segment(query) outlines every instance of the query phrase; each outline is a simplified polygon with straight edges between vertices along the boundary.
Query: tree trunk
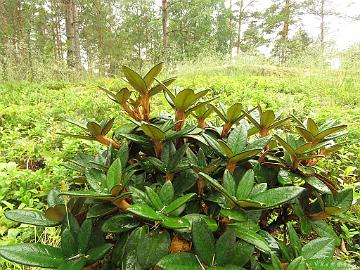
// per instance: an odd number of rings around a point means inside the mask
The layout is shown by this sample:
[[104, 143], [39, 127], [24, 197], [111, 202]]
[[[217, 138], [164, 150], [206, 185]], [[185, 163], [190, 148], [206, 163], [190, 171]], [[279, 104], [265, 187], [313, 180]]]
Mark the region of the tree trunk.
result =
[[163, 47], [166, 51], [168, 49], [169, 45], [169, 41], [168, 24], [168, 17], [169, 13], [168, 8], [168, 1], [166, 0], [162, 0], [162, 31]]
[[320, 38], [321, 50], [323, 54], [325, 46], [324, 40], [325, 32], [324, 15], [324, 10], [325, 0], [321, 0], [321, 7], [320, 14], [321, 18], [320, 31]]
[[238, 28], [237, 43], [237, 55], [241, 54], [240, 53], [241, 41], [241, 31], [242, 27], [243, 13], [244, 12], [243, 9], [244, 1], [242, 0], [240, 1], [239, 14]]
[[229, 44], [230, 52], [230, 56], [232, 56], [233, 40], [233, 34], [232, 19], [233, 15], [232, 10], [232, 0], [230, 0], [229, 5]]
[[284, 13], [284, 17], [282, 34], [282, 38], [281, 55], [281, 62], [284, 63], [287, 61], [287, 47], [289, 31], [290, 12], [290, 0], [285, 0]]
[[77, 0], [63, 0], [65, 9], [65, 22], [67, 41], [67, 62], [69, 67], [76, 68], [80, 68], [80, 50], [79, 41], [78, 16], [77, 7], [75, 1]]

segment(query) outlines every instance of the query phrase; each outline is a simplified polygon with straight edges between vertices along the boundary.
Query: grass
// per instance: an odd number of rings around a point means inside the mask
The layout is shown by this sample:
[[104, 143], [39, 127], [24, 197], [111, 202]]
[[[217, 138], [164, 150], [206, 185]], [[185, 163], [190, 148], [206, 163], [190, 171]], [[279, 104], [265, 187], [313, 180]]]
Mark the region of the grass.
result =
[[[53, 185], [61, 185], [74, 175], [61, 165], [63, 162], [74, 156], [81, 148], [91, 153], [100, 146], [90, 142], [59, 136], [57, 132], [79, 132], [76, 128], [64, 122], [65, 117], [80, 121], [91, 119], [101, 120], [104, 118], [117, 117], [117, 124], [121, 123], [124, 115], [119, 112], [119, 108], [108, 99], [104, 93], [97, 89], [97, 84], [113, 88], [124, 83], [115, 79], [98, 79], [94, 81], [78, 82], [73, 83], [58, 81], [39, 83], [20, 82], [12, 83], [4, 83], [0, 85], [0, 166], [0, 232], [1, 244], [11, 244], [23, 241], [35, 241], [59, 243], [57, 230], [45, 229], [34, 230], [33, 226], [19, 226], [3, 217], [4, 210], [16, 208], [29, 208], [43, 209], [46, 193]], [[330, 177], [337, 180], [344, 185], [351, 185], [359, 180], [360, 156], [360, 94], [360, 80], [359, 72], [333, 71], [326, 69], [315, 70], [282, 68], [257, 64], [251, 66], [245, 63], [226, 65], [219, 64], [213, 68], [191, 65], [179, 67], [169, 73], [178, 75], [176, 84], [182, 87], [210, 87], [212, 95], [220, 96], [218, 100], [227, 103], [238, 101], [246, 105], [254, 105], [258, 103], [286, 113], [294, 113], [303, 118], [309, 115], [322, 122], [329, 118], [337, 119], [348, 125], [349, 136], [344, 148], [328, 161], [322, 163], [322, 166], [330, 171]], [[5, 261], [0, 258], [0, 269], [22, 269]], [[169, 110], [162, 99], [156, 102], [156, 111]]]

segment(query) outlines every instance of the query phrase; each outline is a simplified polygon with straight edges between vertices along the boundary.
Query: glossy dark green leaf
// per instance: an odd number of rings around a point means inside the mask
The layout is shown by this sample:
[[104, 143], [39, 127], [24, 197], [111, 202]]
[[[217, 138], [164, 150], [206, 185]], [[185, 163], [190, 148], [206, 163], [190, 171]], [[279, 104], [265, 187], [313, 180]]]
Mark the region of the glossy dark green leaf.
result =
[[214, 259], [215, 253], [215, 240], [213, 235], [211, 231], [208, 227], [206, 223], [206, 222], [201, 219], [197, 220], [192, 223], [192, 241], [195, 248], [196, 253], [202, 261], [206, 263], [209, 267], [211, 265]]
[[181, 218], [187, 219], [190, 223], [191, 227], [194, 221], [202, 220], [205, 221], [205, 222], [210, 230], [213, 232], [215, 232], [218, 228], [217, 222], [213, 219], [205, 215], [199, 214], [188, 214], [184, 216]]
[[320, 237], [325, 237], [330, 238], [334, 240], [336, 244], [336, 246], [339, 246], [341, 242], [341, 241], [337, 234], [334, 230], [332, 226], [327, 223], [326, 221], [322, 220], [313, 220], [311, 221], [312, 227]]
[[[305, 264], [305, 259], [301, 256], [295, 259], [288, 265], [287, 270], [307, 270], [307, 268]], [[336, 269], [331, 269], [334, 270]], [[328, 268], [327, 270], [329, 270]]]
[[87, 251], [87, 264], [90, 265], [103, 258], [110, 250], [113, 246], [112, 244], [108, 243], [104, 243], [102, 244], [97, 246]]
[[145, 269], [149, 269], [157, 264], [161, 258], [165, 256], [169, 253], [170, 243], [170, 236], [168, 232], [164, 231], [157, 230], [148, 233], [142, 238], [140, 243], [137, 248], [137, 256], [139, 264]]
[[156, 211], [147, 205], [145, 204], [132, 204], [127, 210], [132, 213], [138, 216], [142, 217], [146, 219], [157, 221], [161, 221], [164, 217], [164, 215], [156, 212]]
[[113, 199], [113, 197], [111, 194], [107, 193], [102, 193], [94, 191], [82, 190], [78, 190], [80, 191], [67, 191], [61, 192], [61, 195], [67, 195], [75, 197], [91, 198], [95, 199], [99, 199], [106, 200]]
[[146, 83], [140, 75], [131, 69], [126, 66], [123, 66], [122, 69], [125, 76], [128, 81], [133, 88], [143, 94], [145, 94], [147, 91]]
[[61, 245], [62, 253], [66, 259], [73, 256], [77, 254], [78, 248], [78, 244], [76, 239], [72, 232], [70, 230], [66, 228], [61, 234]]
[[250, 170], [247, 170], [241, 179], [238, 185], [236, 192], [236, 198], [239, 200], [248, 199], [251, 192], [253, 188], [255, 180], [254, 176], [254, 172], [251, 168]]
[[87, 218], [89, 218], [100, 217], [110, 213], [110, 212], [114, 211], [115, 207], [113, 204], [107, 203], [101, 203], [93, 205], [88, 211], [87, 214]]
[[338, 126], [332, 127], [323, 131], [319, 133], [315, 136], [315, 140], [321, 140], [328, 136], [332, 134], [340, 131], [346, 128], [348, 126], [346, 125], [342, 125]]
[[112, 188], [116, 185], [121, 184], [122, 172], [122, 163], [120, 158], [117, 158], [111, 165], [107, 173], [107, 178], [106, 178], [108, 190], [112, 190]]
[[175, 229], [190, 228], [190, 222], [186, 219], [178, 217], [165, 217], [163, 221], [161, 223], [163, 227], [171, 229]]
[[271, 110], [267, 110], [263, 112], [262, 112], [260, 116], [260, 123], [263, 127], [267, 127], [271, 126], [271, 125], [275, 120], [275, 115], [273, 111]]
[[232, 123], [236, 122], [237, 119], [239, 119], [242, 113], [242, 109], [243, 107], [241, 103], [235, 103], [229, 107], [227, 111], [226, 116], [227, 121]]
[[224, 265], [228, 263], [232, 260], [235, 253], [236, 234], [235, 234], [234, 230], [228, 229], [220, 236], [216, 242], [216, 253], [215, 251], [216, 257], [216, 261], [217, 265]]
[[328, 269], [335, 270], [355, 270], [358, 268], [354, 265], [352, 265], [345, 262], [330, 258], [317, 258], [319, 259], [307, 260], [306, 262], [309, 267], [314, 270], [330, 270]]
[[172, 78], [170, 78], [163, 81], [162, 81], [161, 85], [160, 83], [150, 89], [148, 93], [149, 96], [152, 96], [159, 93], [164, 90], [164, 89], [163, 85], [168, 86], [177, 79], [174, 77]]
[[0, 246], [0, 256], [4, 258], [13, 262], [25, 265], [36, 267], [52, 268], [56, 268], [63, 263], [64, 259], [60, 248], [56, 248], [54, 247], [41, 244], [19, 244], [7, 246]]
[[222, 187], [218, 181], [207, 175], [203, 173], [199, 173], [199, 175], [203, 176], [209, 183], [212, 186], [229, 199], [234, 203], [237, 204], [237, 200], [226, 190]]
[[94, 168], [92, 168], [90, 169], [85, 171], [85, 175], [86, 179], [87, 182], [94, 191], [99, 192], [103, 192], [106, 187], [106, 176], [104, 172]]
[[283, 270], [283, 268], [281, 262], [277, 256], [272, 251], [271, 256], [271, 260], [273, 268], [273, 270]]
[[164, 205], [159, 196], [153, 189], [149, 187], [145, 187], [146, 193], [154, 208], [154, 209], [159, 210], [161, 210], [164, 206]]
[[301, 187], [291, 186], [287, 187], [282, 187], [270, 189], [263, 192], [255, 195], [252, 199], [259, 202], [263, 203], [266, 207], [273, 207], [281, 204], [291, 200], [295, 198], [301, 194], [305, 189]]
[[247, 219], [246, 212], [240, 209], [223, 209], [220, 211], [220, 215], [229, 218], [231, 220], [240, 221], [240, 222], [248, 220]]
[[240, 122], [240, 123], [236, 128], [232, 130], [228, 137], [228, 144], [232, 151], [232, 152], [236, 154], [239, 153], [244, 150], [245, 147], [247, 142], [247, 134], [248, 134], [246, 126]]
[[63, 262], [57, 269], [58, 270], [82, 270], [85, 265], [86, 262], [85, 259], [81, 258], [80, 259], [72, 260], [68, 260]]
[[249, 230], [245, 230], [240, 227], [236, 227], [235, 230], [237, 237], [253, 245], [259, 249], [260, 250], [266, 253], [270, 253], [271, 251], [270, 247], [268, 245], [264, 239], [264, 238], [259, 235], [255, 232]]
[[242, 240], [239, 240], [235, 245], [235, 252], [234, 256], [229, 262], [236, 265], [240, 266], [244, 266], [250, 259], [252, 257], [255, 250], [254, 246], [253, 245]]
[[91, 219], [86, 219], [82, 224], [80, 228], [79, 233], [77, 237], [78, 241], [78, 252], [82, 254], [85, 254], [88, 248], [91, 235], [92, 232], [92, 228], [93, 224]]
[[129, 147], [127, 143], [123, 143], [115, 156], [121, 160], [121, 167], [122, 169], [126, 168], [127, 163], [129, 158]]
[[131, 215], [127, 214], [120, 214], [112, 216], [103, 223], [101, 227], [102, 231], [108, 233], [119, 233], [123, 232], [128, 231], [139, 226], [140, 223]]
[[318, 178], [314, 176], [310, 176], [310, 177], [305, 178], [306, 183], [313, 187], [314, 188], [318, 191], [322, 193], [331, 193], [331, 191], [325, 183]]
[[274, 136], [281, 146], [288, 152], [290, 156], [294, 157], [298, 156], [297, 155], [294, 149], [286, 142], [280, 137], [278, 135], [274, 135]]
[[303, 179], [301, 176], [291, 172], [285, 169], [280, 169], [278, 174], [277, 179], [280, 184], [284, 186], [287, 185], [292, 185], [295, 183], [301, 183]]
[[301, 241], [299, 237], [291, 223], [287, 223], [287, 227], [289, 236], [290, 244], [295, 256], [296, 257], [300, 256], [302, 251], [301, 249], [302, 249]]
[[162, 202], [167, 205], [173, 201], [174, 197], [174, 190], [173, 185], [171, 181], [166, 181], [160, 190], [159, 195]]
[[142, 123], [141, 126], [141, 128], [147, 136], [149, 136], [151, 139], [161, 141], [165, 139], [165, 132], [161, 130], [161, 129], [156, 126], [155, 125], [146, 123]]
[[347, 211], [351, 208], [353, 200], [353, 190], [352, 188], [348, 188], [337, 192], [334, 199], [335, 199], [335, 206], [338, 207], [342, 209], [342, 211]]
[[233, 162], [239, 162], [245, 160], [246, 160], [255, 156], [261, 152], [261, 149], [254, 149], [252, 150], [244, 151], [244, 152], [237, 154], [230, 158], [230, 161]]
[[172, 202], [167, 206], [164, 208], [163, 212], [167, 214], [168, 214], [174, 211], [192, 199], [196, 194], [197, 193], [189, 193], [183, 196], [178, 198]]
[[9, 210], [5, 212], [5, 217], [13, 221], [38, 226], [47, 226], [47, 227], [59, 225], [59, 222], [50, 220], [42, 213], [38, 211], [34, 210], [24, 210], [17, 209], [13, 210]]
[[126, 242], [126, 246], [123, 248], [124, 252], [123, 257], [121, 263], [121, 269], [132, 270], [142, 270], [142, 268], [139, 263], [137, 259], [137, 251], [139, 244], [141, 247], [141, 242], [142, 240], [148, 232], [148, 230], [147, 226], [143, 226], [143, 227], [133, 230], [128, 239]]
[[312, 240], [304, 246], [303, 245], [302, 251], [302, 255], [306, 260], [317, 259], [330, 258], [333, 256], [335, 248], [335, 241], [332, 239], [324, 237], [320, 238], [317, 238], [313, 240]]
[[182, 252], [178, 253], [170, 254], [162, 258], [157, 264], [162, 270], [202, 270], [202, 269], [197, 259], [194, 254], [185, 252]]
[[236, 185], [235, 181], [233, 177], [227, 169], [224, 171], [223, 180], [223, 186], [226, 191], [233, 196], [235, 196], [235, 185]]

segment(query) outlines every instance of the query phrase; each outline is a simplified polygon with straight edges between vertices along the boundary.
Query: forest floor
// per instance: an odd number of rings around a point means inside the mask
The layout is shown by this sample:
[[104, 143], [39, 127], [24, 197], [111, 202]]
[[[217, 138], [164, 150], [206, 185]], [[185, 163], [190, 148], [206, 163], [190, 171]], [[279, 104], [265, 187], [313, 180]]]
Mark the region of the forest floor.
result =
[[[51, 81], [41, 83], [17, 82], [0, 84], [0, 233], [1, 245], [16, 243], [22, 241], [29, 241], [35, 237], [37, 241], [58, 243], [57, 231], [53, 228], [36, 231], [33, 226], [18, 225], [4, 218], [3, 212], [8, 209], [29, 207], [43, 210], [46, 193], [54, 184], [59, 186], [74, 175], [61, 165], [82, 149], [91, 152], [100, 146], [90, 142], [61, 136], [56, 133], [73, 132], [80, 131], [64, 121], [66, 117], [80, 122], [91, 119], [101, 120], [105, 118], [117, 117], [116, 124], [120, 124], [125, 116], [116, 105], [96, 86], [100, 85], [114, 89], [124, 83], [116, 79], [97, 79], [92, 81], [75, 82]], [[241, 102], [245, 105], [254, 105], [258, 103], [275, 110], [283, 110], [285, 114], [293, 113], [303, 120], [307, 115], [321, 122], [331, 119], [336, 119], [348, 125], [348, 136], [344, 148], [320, 165], [329, 172], [329, 177], [345, 186], [353, 185], [359, 181], [360, 157], [360, 80], [359, 72], [351, 73], [331, 70], [309, 71], [271, 67], [261, 67], [254, 72], [244, 73], [236, 66], [230, 65], [211, 69], [183, 69], [174, 74], [178, 76], [174, 86], [197, 88], [202, 87], [211, 89], [211, 95], [218, 96], [218, 101], [225, 103]], [[155, 102], [156, 112], [169, 109], [164, 98], [160, 97]], [[21, 269], [6, 262], [0, 258], [0, 269]], [[360, 218], [359, 208], [354, 213], [355, 217]]]

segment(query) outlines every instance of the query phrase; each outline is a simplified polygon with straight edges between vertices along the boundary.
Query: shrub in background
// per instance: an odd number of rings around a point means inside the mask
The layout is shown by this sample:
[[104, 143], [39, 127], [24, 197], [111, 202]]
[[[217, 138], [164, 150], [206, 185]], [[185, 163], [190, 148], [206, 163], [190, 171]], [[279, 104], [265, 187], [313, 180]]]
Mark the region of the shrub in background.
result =
[[[345, 126], [332, 121], [319, 125], [311, 118], [301, 121], [294, 116], [285, 117], [259, 105], [248, 109], [238, 102], [229, 107], [214, 104], [214, 97], [207, 99], [208, 90], [178, 89], [173, 91], [168, 88], [175, 78], [159, 81], [157, 78], [164, 64], [159, 63], [143, 77], [124, 65], [123, 71], [130, 86], [114, 92], [102, 87], [112, 101], [117, 102], [129, 118], [129, 123], [113, 129], [114, 119], [98, 123], [91, 121], [84, 125], [68, 120], [85, 131], [82, 135], [64, 134], [73, 137], [97, 141], [108, 147], [94, 156], [80, 154], [66, 165], [77, 172], [79, 176], [69, 181], [69, 188], [53, 189], [48, 196], [48, 208], [44, 214], [33, 210], [13, 210], [5, 212], [8, 219], [38, 226], [61, 226], [61, 247], [28, 243], [0, 247], [0, 255], [9, 260], [26, 265], [62, 269], [165, 269], [289, 269], [354, 269], [354, 267], [333, 258], [334, 250], [342, 243], [331, 225], [324, 220], [331, 216], [341, 217], [352, 206], [353, 194], [352, 189], [340, 190], [316, 165], [319, 160], [339, 149], [341, 145], [335, 143], [336, 138], [345, 134]], [[174, 116], [162, 115], [156, 117], [151, 114], [151, 99], [162, 92], [174, 111]], [[222, 123], [215, 126], [208, 118], [215, 113]], [[282, 128], [283, 124], [292, 121], [294, 128]]]

